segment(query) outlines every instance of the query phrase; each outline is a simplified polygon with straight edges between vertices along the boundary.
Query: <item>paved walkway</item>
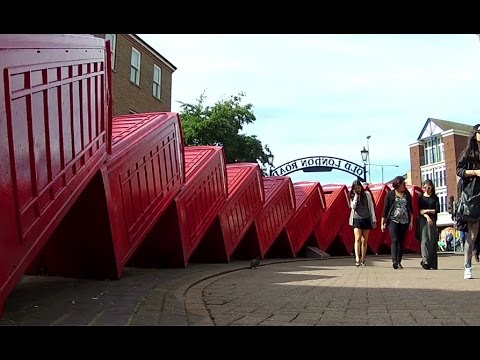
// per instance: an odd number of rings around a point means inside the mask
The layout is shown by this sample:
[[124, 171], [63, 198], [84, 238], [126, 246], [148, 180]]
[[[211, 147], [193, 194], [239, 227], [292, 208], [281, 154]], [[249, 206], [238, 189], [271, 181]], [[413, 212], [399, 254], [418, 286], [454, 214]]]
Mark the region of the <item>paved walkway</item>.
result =
[[120, 281], [104, 281], [84, 280], [56, 277], [41, 277], [25, 276], [7, 300], [0, 325], [218, 325], [281, 326], [288, 325], [480, 325], [480, 318], [472, 316], [471, 309], [480, 308], [480, 266], [475, 262], [472, 280], [463, 280], [463, 254], [440, 254], [439, 259], [439, 270], [424, 270], [419, 266], [420, 255], [407, 255], [403, 262], [404, 269], [393, 270], [389, 256], [369, 256], [366, 267], [355, 268], [353, 258], [303, 259], [289, 260], [285, 259], [265, 260], [258, 269], [247, 269], [248, 261], [237, 261], [226, 264], [192, 264], [184, 269], [127, 269]]

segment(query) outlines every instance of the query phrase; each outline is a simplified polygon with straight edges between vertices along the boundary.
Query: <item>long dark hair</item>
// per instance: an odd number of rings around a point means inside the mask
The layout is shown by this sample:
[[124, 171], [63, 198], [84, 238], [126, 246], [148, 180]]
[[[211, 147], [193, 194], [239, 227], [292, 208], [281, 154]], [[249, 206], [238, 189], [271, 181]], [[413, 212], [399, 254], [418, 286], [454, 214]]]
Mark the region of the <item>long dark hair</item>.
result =
[[436, 193], [435, 192], [435, 187], [433, 181], [430, 179], [426, 179], [425, 181], [424, 179], [423, 186], [427, 185], [431, 187], [431, 197], [437, 197]]
[[476, 135], [479, 128], [480, 124], [475, 124], [472, 128], [467, 145], [462, 152], [459, 158], [459, 162], [466, 162], [474, 164], [474, 169], [480, 169], [480, 158], [479, 149], [477, 143]]
[[364, 204], [366, 200], [365, 190], [360, 180], [355, 180], [352, 184], [350, 192], [350, 199], [353, 200], [355, 193], [354, 189], [357, 185], [361, 187], [361, 190], [359, 195], [361, 203]]

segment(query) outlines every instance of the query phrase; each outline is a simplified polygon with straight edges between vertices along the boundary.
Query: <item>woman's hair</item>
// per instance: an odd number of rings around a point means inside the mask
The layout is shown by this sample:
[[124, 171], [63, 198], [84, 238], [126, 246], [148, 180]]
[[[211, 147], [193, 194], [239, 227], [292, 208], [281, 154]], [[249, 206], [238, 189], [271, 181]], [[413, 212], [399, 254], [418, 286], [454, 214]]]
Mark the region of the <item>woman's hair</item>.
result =
[[435, 189], [435, 187], [432, 181], [433, 180], [427, 179], [425, 181], [424, 179], [423, 186], [425, 186], [426, 185], [431, 187], [431, 196], [434, 197], [436, 196]]
[[480, 168], [480, 159], [476, 136], [478, 130], [480, 126], [480, 124], [477, 124], [472, 127], [468, 142], [466, 146], [462, 152], [459, 158], [459, 162], [467, 162], [475, 164], [475, 168]]
[[353, 199], [355, 194], [354, 188], [356, 187], [354, 186], [360, 186], [361, 188], [360, 195], [359, 193], [360, 200], [363, 204], [366, 200], [365, 190], [360, 180], [355, 180], [352, 184], [350, 192], [350, 199]]
[[392, 182], [392, 185], [394, 189], [398, 189], [401, 184], [405, 182], [405, 178], [404, 180], [403, 176], [396, 176]]

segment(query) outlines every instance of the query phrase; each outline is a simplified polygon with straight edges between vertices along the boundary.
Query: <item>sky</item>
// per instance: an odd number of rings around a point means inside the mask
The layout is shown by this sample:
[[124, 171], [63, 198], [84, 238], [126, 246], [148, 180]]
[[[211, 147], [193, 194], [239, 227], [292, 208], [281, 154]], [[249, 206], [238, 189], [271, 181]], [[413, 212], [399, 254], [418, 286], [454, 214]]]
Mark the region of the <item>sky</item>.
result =
[[[240, 93], [245, 93], [243, 104], [251, 103], [257, 121], [244, 127], [243, 133], [257, 136], [263, 145], [268, 144], [274, 156], [275, 167], [299, 158], [311, 156], [331, 156], [362, 164], [361, 149], [368, 146], [370, 153], [370, 183], [382, 182], [382, 168], [385, 183], [398, 175], [405, 175], [410, 169], [409, 145], [415, 143], [427, 119], [434, 118], [474, 125], [480, 121], [480, 40], [476, 34], [351, 34], [154, 34], [137, 34], [176, 67], [172, 80], [172, 111], [180, 111], [180, 102], [194, 103], [204, 91], [207, 105]], [[339, 183], [350, 185], [356, 178], [349, 173], [335, 170], [322, 173], [305, 173], [300, 170], [289, 175], [294, 182], [306, 180], [318, 181], [322, 184]]]

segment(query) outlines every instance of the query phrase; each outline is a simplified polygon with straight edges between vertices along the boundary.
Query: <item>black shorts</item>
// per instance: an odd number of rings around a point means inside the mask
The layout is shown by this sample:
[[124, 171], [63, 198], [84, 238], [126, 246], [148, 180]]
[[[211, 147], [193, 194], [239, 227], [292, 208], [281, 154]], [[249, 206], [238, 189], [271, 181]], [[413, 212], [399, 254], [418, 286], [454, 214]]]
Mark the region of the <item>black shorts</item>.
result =
[[366, 219], [355, 219], [354, 217], [353, 222], [353, 228], [366, 229], [373, 229], [370, 218]]

